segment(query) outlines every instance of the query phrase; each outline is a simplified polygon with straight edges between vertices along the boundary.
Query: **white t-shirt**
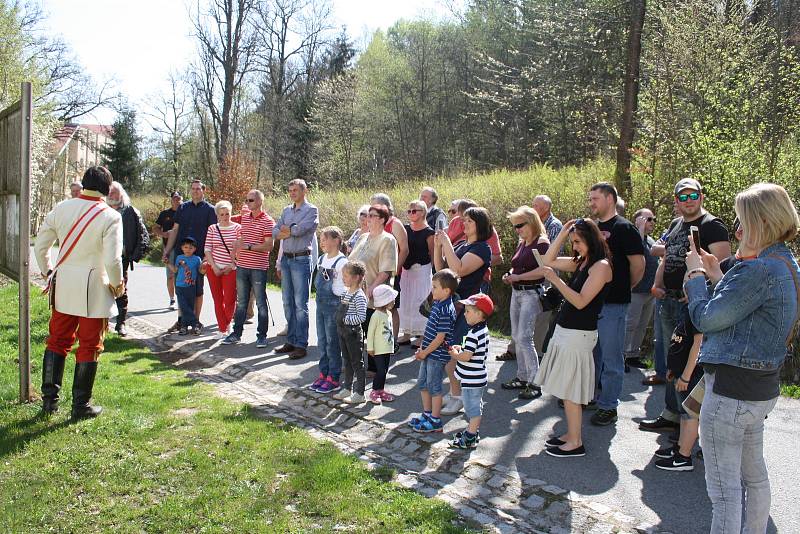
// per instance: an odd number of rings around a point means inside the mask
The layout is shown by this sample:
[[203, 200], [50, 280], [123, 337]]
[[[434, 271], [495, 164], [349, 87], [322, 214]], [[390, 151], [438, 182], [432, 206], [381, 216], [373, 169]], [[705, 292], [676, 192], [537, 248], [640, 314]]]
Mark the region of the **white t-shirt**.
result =
[[[321, 260], [320, 267], [327, 269], [334, 269], [334, 263], [335, 265], [335, 271], [332, 289], [334, 295], [339, 296], [345, 293], [345, 288], [343, 280], [342, 271], [348, 259], [340, 252], [333, 257], [329, 257], [328, 254], [324, 254]], [[337, 262], [338, 258], [343, 258]]]

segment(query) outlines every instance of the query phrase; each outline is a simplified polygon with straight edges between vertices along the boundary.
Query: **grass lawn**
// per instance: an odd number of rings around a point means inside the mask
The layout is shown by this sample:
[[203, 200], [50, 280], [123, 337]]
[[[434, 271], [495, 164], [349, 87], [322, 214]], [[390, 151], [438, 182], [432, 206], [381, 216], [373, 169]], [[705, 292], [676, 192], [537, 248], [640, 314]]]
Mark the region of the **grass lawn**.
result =
[[[100, 361], [94, 399], [106, 409], [99, 418], [72, 424], [68, 421], [74, 356], [68, 358], [60, 413], [49, 419], [39, 418], [39, 404], [17, 404], [16, 285], [0, 286], [0, 523], [4, 532], [38, 532], [48, 530], [63, 532], [183, 532], [187, 531], [278, 532], [332, 531], [365, 532], [466, 532], [449, 506], [383, 481], [355, 459], [289, 425], [256, 418], [245, 406], [216, 397], [210, 386], [189, 379], [134, 343], [110, 336]], [[34, 384], [40, 385], [41, 356], [47, 325], [46, 302], [36, 292], [32, 312]]]

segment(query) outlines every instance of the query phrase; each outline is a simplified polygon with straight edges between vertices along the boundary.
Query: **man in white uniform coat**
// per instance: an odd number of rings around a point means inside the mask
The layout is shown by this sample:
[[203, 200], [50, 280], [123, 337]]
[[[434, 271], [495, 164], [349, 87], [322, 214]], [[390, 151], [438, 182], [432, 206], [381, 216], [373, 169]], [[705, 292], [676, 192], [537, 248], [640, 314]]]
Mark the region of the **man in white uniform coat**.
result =
[[[99, 354], [103, 351], [103, 341], [108, 319], [116, 311], [115, 296], [122, 293], [122, 230], [121, 217], [117, 211], [108, 207], [103, 200], [113, 180], [110, 172], [105, 167], [90, 167], [82, 178], [83, 191], [79, 196], [59, 203], [46, 217], [35, 242], [35, 255], [40, 270], [46, 277], [54, 274], [50, 286], [51, 317], [42, 373], [43, 412], [49, 414], [56, 411], [62, 382], [66, 355], [70, 352], [77, 336], [78, 341], [73, 389], [72, 419], [98, 416], [103, 408], [90, 405]], [[50, 249], [57, 240], [60, 245], [58, 258], [51, 258]]]

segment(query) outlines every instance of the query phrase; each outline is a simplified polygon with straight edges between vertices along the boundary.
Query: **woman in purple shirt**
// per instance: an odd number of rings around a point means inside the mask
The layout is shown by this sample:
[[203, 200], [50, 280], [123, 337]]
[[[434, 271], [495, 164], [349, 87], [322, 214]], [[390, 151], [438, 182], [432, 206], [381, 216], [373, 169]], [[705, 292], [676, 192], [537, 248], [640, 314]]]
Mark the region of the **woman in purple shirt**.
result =
[[519, 243], [511, 262], [512, 268], [502, 279], [505, 284], [511, 285], [512, 289], [510, 309], [512, 337], [516, 346], [518, 367], [516, 377], [501, 385], [505, 389], [521, 389], [519, 399], [534, 399], [541, 396], [541, 389], [532, 382], [539, 368], [539, 360], [534, 344], [534, 330], [537, 316], [542, 312], [539, 296], [544, 282], [543, 270], [536, 261], [533, 251], [537, 250], [542, 256], [546, 254], [550, 244], [546, 231], [536, 211], [528, 206], [522, 206], [507, 216], [519, 238]]

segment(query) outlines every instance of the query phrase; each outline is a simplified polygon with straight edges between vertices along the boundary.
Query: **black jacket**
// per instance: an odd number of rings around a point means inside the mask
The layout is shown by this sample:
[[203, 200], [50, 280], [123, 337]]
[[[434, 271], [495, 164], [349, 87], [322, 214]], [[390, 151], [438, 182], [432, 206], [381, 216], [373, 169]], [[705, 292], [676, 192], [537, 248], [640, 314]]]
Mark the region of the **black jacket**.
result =
[[128, 205], [121, 212], [123, 231], [123, 252], [122, 257], [124, 263], [139, 262], [149, 249], [150, 241], [149, 234], [145, 226], [142, 218], [137, 209], [132, 206]]

